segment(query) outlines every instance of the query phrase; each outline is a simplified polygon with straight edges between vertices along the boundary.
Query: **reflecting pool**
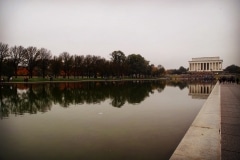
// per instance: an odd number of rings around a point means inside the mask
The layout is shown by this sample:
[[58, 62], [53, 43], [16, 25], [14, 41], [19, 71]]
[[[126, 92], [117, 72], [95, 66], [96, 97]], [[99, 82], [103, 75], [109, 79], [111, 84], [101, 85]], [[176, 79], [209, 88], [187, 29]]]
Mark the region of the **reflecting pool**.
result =
[[21, 84], [9, 84], [1, 85], [0, 96], [0, 139], [1, 143], [0, 148], [0, 159], [69, 159], [83, 160], [108, 159], [120, 160], [127, 159], [143, 159], [150, 160], [169, 159], [175, 149], [204, 103], [206, 99], [205, 93], [203, 98], [192, 97], [195, 85], [199, 88], [197, 93], [201, 91], [201, 86], [214, 86], [214, 83], [189, 84], [185, 82], [149, 81], [117, 81], [115, 82], [97, 82], [63, 83]]

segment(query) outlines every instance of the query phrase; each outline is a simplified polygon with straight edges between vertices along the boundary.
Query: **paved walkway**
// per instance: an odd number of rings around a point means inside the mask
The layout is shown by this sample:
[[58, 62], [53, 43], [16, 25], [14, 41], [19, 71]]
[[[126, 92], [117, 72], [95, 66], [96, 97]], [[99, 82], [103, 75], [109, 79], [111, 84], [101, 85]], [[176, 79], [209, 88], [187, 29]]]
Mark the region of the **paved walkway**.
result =
[[220, 87], [220, 91], [221, 99], [220, 104], [221, 102], [221, 154], [222, 160], [240, 160], [240, 85], [232, 84], [221, 84]]

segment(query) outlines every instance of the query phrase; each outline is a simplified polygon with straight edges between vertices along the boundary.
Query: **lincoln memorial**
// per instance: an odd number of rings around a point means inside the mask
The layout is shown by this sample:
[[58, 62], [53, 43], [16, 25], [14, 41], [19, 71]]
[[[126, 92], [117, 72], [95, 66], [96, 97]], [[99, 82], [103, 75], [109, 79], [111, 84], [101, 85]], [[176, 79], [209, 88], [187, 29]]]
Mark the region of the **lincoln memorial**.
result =
[[220, 57], [202, 57], [200, 58], [192, 58], [192, 61], [189, 61], [189, 71], [192, 72], [205, 72], [218, 71], [222, 71], [222, 66], [223, 60], [220, 59]]

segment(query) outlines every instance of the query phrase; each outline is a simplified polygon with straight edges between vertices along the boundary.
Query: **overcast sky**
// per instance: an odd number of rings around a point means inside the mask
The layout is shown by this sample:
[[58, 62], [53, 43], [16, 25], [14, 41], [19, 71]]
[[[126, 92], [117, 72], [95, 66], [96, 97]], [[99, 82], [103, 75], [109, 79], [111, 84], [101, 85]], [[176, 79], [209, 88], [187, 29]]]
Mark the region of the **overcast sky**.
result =
[[25, 47], [32, 46], [39, 48], [43, 47], [51, 51], [54, 56], [66, 51], [72, 54], [85, 55], [89, 54], [96, 55], [109, 59], [109, 54], [116, 50], [120, 50], [124, 52], [126, 56], [133, 53], [141, 55], [152, 64], [156, 65], [161, 64], [167, 69], [178, 68], [181, 66], [188, 67], [188, 61], [195, 57], [219, 56], [223, 61], [223, 67], [233, 64], [240, 65], [240, 0], [77, 0], [54, 0], [50, 1], [44, 0], [0, 0], [0, 42], [6, 43], [12, 46], [17, 45], [21, 45]]

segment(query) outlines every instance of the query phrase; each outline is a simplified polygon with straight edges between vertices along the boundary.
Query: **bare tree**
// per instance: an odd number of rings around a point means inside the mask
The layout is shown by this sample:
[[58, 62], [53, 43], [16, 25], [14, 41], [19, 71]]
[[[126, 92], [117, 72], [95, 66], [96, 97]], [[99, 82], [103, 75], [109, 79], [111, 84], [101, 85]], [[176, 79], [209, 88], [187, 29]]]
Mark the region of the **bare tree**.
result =
[[106, 63], [107, 63], [106, 59], [104, 58], [98, 57], [98, 60], [97, 58], [95, 65], [98, 67], [94, 68], [97, 70], [95, 72], [102, 77], [100, 78], [102, 78], [106, 75], [107, 71]]
[[45, 78], [47, 70], [49, 66], [49, 62], [52, 56], [51, 53], [51, 51], [44, 48], [41, 48], [39, 51], [39, 63], [40, 61], [39, 66], [41, 70], [42, 76], [44, 78]]
[[14, 70], [14, 74], [17, 79], [17, 72], [19, 64], [21, 64], [23, 61], [24, 56], [24, 52], [25, 50], [23, 46], [18, 46], [14, 45], [16, 46], [10, 48], [10, 52], [9, 53], [11, 65], [13, 66]]
[[25, 50], [24, 55], [25, 60], [24, 62], [27, 67], [28, 72], [29, 74], [29, 78], [32, 78], [34, 69], [37, 65], [37, 62], [39, 58], [40, 53], [39, 50], [38, 51], [36, 47], [29, 46], [31, 47], [29, 47]]
[[88, 56], [85, 56], [84, 63], [84, 71], [87, 77], [90, 78], [92, 75], [92, 64], [93, 58], [92, 57], [94, 56], [90, 55], [86, 55]]
[[9, 56], [8, 50], [9, 52], [8, 44], [3, 44], [1, 41], [0, 44], [0, 81], [2, 78], [2, 65], [3, 61]]
[[62, 61], [60, 57], [54, 56], [52, 60], [51, 58], [50, 65], [51, 72], [56, 79], [59, 75], [61, 70], [62, 65]]
[[[83, 71], [83, 68], [84, 56], [74, 55], [73, 58], [73, 67], [74, 77], [78, 77]], [[83, 77], [83, 74], [82, 75]]]
[[60, 56], [62, 60], [63, 64], [63, 69], [65, 74], [65, 78], [67, 75], [69, 80], [70, 72], [70, 71], [72, 67], [73, 60], [73, 56], [71, 56], [68, 52], [64, 52], [60, 54]]

